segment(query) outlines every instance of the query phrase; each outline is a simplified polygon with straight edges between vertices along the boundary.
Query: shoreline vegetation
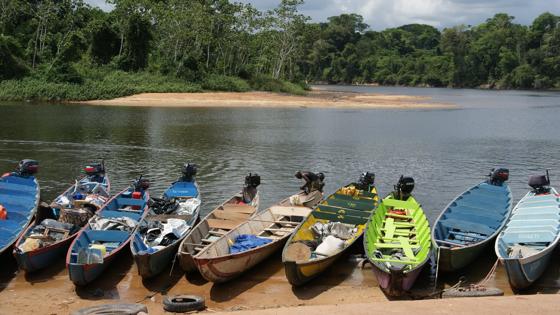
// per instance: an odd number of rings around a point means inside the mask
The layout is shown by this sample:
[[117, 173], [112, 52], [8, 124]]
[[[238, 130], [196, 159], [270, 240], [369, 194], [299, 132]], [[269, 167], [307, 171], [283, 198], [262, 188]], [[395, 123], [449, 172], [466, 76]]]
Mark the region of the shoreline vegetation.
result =
[[546, 12], [540, 15], [529, 25], [515, 24], [514, 17], [504, 13], [498, 13], [484, 22], [473, 26], [459, 25], [442, 29], [423, 24], [410, 24], [378, 31], [373, 31], [359, 14], [344, 14], [330, 17], [324, 22], [314, 22], [298, 11], [304, 0], [281, 0], [276, 8], [261, 12], [250, 4], [227, 1], [213, 2], [195, 1], [111, 0], [112, 11], [103, 11], [80, 0], [30, 2], [21, 0], [7, 1], [0, 12], [0, 101], [74, 101], [112, 99], [142, 93], [183, 93], [209, 91], [245, 92], [252, 91], [267, 91], [298, 95], [306, 94], [307, 82], [325, 82], [329, 84], [377, 84], [385, 86], [404, 86], [505, 89], [560, 89], [560, 16]]

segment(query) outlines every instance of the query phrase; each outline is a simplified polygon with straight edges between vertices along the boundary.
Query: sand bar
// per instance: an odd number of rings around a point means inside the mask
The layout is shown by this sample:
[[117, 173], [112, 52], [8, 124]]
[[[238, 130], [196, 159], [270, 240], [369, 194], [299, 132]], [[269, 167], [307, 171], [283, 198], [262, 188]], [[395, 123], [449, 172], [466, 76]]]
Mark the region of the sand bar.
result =
[[318, 90], [314, 90], [303, 96], [266, 92], [215, 92], [193, 93], [145, 93], [108, 100], [98, 100], [77, 102], [81, 104], [108, 106], [168, 107], [209, 108], [215, 107], [219, 108], [228, 107], [267, 108], [314, 108], [389, 109], [445, 109], [456, 108], [456, 105], [452, 104], [434, 102], [430, 97], [420, 96], [341, 92]]

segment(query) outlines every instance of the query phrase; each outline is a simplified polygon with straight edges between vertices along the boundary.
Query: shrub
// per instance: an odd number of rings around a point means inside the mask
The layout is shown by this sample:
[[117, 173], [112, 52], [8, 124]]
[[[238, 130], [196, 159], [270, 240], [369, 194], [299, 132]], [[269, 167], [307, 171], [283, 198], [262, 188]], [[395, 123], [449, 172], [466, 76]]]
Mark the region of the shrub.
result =
[[21, 80], [6, 80], [0, 82], [0, 100], [8, 100], [12, 101], [21, 100], [51, 101], [58, 100], [76, 100], [109, 99], [131, 95], [146, 92], [163, 93], [172, 92], [198, 92], [202, 91], [201, 86], [174, 78], [146, 73], [128, 73], [120, 71], [114, 71], [107, 75], [102, 80], [85, 79], [83, 83], [79, 84], [64, 82], [49, 82], [43, 79], [37, 78], [28, 78]]
[[511, 83], [513, 87], [520, 88], [533, 88], [535, 77], [535, 71], [528, 64], [524, 64], [517, 67], [513, 70], [512, 74]]
[[305, 95], [305, 90], [301, 86], [293, 83], [272, 78], [272, 77], [264, 75], [254, 75], [250, 82], [250, 85], [254, 90], [276, 92], [279, 93], [286, 93], [300, 95]]
[[250, 90], [250, 86], [245, 80], [235, 77], [221, 75], [217, 75], [213, 74], [206, 77], [202, 84], [202, 88], [206, 90], [221, 91], [245, 92]]

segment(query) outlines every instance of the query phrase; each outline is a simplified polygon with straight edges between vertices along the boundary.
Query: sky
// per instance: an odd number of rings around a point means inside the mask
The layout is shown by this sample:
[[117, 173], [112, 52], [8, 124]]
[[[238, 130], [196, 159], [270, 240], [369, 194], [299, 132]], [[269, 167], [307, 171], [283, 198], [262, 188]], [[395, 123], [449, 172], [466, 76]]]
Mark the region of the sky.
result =
[[[356, 13], [362, 15], [366, 23], [374, 30], [382, 30], [386, 28], [401, 26], [405, 24], [420, 23], [431, 25], [440, 29], [460, 24], [471, 25], [479, 24], [496, 13], [503, 12], [515, 17], [515, 22], [528, 25], [541, 13], [548, 11], [556, 15], [560, 15], [560, 0], [306, 0], [304, 5], [300, 7], [300, 12], [311, 17], [313, 21], [318, 22], [326, 21], [327, 17], [347, 13]], [[239, 2], [250, 3], [260, 10], [267, 10], [276, 7], [281, 0], [234, 0]], [[89, 3], [98, 6], [105, 10], [111, 10], [104, 0], [85, 0]]]

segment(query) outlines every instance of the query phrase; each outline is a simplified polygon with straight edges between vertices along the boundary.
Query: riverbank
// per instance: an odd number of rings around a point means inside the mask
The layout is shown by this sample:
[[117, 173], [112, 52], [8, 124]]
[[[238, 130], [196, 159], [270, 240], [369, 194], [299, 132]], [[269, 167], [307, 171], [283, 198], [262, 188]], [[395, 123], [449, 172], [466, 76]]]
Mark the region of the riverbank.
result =
[[[250, 311], [246, 314], [294, 314], [301, 311], [311, 314], [331, 314], [339, 311], [345, 314], [356, 314], [365, 310], [382, 310], [386, 312], [402, 313], [413, 308], [422, 314], [446, 314], [451, 311], [459, 313], [509, 313], [533, 313], [546, 314], [557, 310], [558, 298], [557, 268], [553, 263], [527, 294], [533, 295], [513, 295], [504, 270], [501, 265], [485, 285], [502, 289], [505, 295], [501, 297], [468, 299], [442, 299], [414, 301], [389, 301], [379, 288], [370, 265], [363, 269], [358, 266], [359, 257], [351, 255], [340, 259], [320, 277], [302, 287], [293, 288], [286, 280], [280, 253], [275, 254], [239, 278], [223, 284], [209, 283], [198, 274], [185, 274], [177, 267], [171, 272], [171, 265], [161, 274], [151, 280], [142, 280], [130, 254], [126, 253], [119, 256], [97, 281], [83, 287], [75, 287], [68, 278], [63, 259], [46, 269], [33, 274], [26, 274], [22, 271], [17, 271], [17, 266], [10, 254], [0, 258], [3, 267], [0, 274], [0, 314], [65, 314], [89, 306], [117, 303], [143, 303], [148, 309], [150, 314], [164, 314], [162, 304], [165, 295], [193, 294], [206, 298], [207, 313], [228, 312]], [[438, 289], [454, 285], [462, 275], [473, 282], [480, 281], [488, 272], [494, 258], [489, 254], [472, 265], [466, 273], [446, 275], [439, 279]], [[409, 298], [421, 298], [433, 295], [434, 288], [429, 285], [429, 272], [421, 274]]]
[[144, 93], [108, 100], [81, 101], [79, 104], [106, 106], [168, 107], [244, 107], [267, 108], [344, 108], [377, 109], [383, 108], [400, 109], [447, 109], [456, 107], [457, 105], [434, 102], [431, 97], [402, 95], [389, 95], [366, 93], [341, 92], [321, 90], [312, 90], [306, 96], [280, 93], [264, 92], [217, 92], [195, 93]]
[[484, 298], [462, 298], [439, 300], [401, 301], [397, 301], [369, 303], [325, 305], [290, 307], [285, 307], [272, 309], [250, 310], [231, 312], [217, 312], [212, 314], [261, 315], [275, 315], [279, 314], [288, 315], [296, 315], [300, 314], [313, 315], [333, 314], [360, 315], [367, 313], [381, 312], [384, 314], [405, 314], [409, 313], [430, 315], [437, 314], [536, 314], [544, 315], [545, 314], [558, 314], [558, 295], [534, 295], [529, 296], [490, 297]]

